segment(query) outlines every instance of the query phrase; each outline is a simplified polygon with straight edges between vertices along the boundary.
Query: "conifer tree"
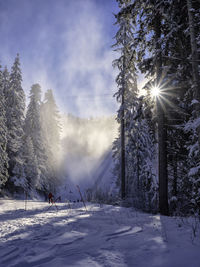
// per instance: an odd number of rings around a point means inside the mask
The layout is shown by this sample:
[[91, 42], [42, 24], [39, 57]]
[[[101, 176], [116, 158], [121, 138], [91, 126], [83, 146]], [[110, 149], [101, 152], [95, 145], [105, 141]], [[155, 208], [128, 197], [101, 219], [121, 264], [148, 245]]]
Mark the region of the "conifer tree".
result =
[[[33, 146], [33, 153], [30, 154], [34, 154], [36, 158], [35, 161], [37, 165], [38, 163], [39, 177], [36, 173], [36, 177], [32, 179], [38, 179], [35, 181], [37, 182], [32, 181], [33, 184], [35, 184], [37, 190], [41, 192], [46, 192], [49, 188], [48, 174], [47, 157], [44, 145], [42, 136], [41, 117], [41, 88], [39, 84], [33, 84], [30, 91], [30, 97], [29, 95], [30, 101], [27, 110], [25, 121], [25, 136], [27, 139], [28, 137], [27, 142], [29, 142], [30, 148], [32, 151], [31, 146]], [[30, 177], [27, 179], [31, 179], [31, 178]]]
[[190, 205], [190, 211], [194, 214], [200, 214], [200, 182], [199, 178], [200, 170], [200, 162], [199, 158], [200, 154], [200, 95], [200, 73], [199, 69], [200, 63], [200, 41], [199, 43], [200, 37], [199, 29], [200, 23], [200, 2], [187, 0], [187, 4], [188, 22], [188, 29], [190, 41], [190, 47], [189, 51], [190, 53], [189, 57], [191, 61], [190, 71], [192, 69], [191, 77], [189, 85], [190, 85], [191, 99], [190, 106], [192, 111], [189, 119], [185, 126], [186, 133], [189, 133], [189, 141], [187, 142], [188, 152], [188, 164], [189, 168], [188, 177], [189, 179], [185, 180], [185, 186], [187, 194], [187, 202], [189, 199]]
[[4, 76], [1, 70], [1, 65], [0, 67], [0, 191], [5, 184], [8, 179], [8, 158], [6, 149], [7, 147], [7, 134], [6, 115], [6, 109], [4, 93], [4, 88], [5, 84], [6, 84], [4, 80]]
[[26, 184], [26, 191], [30, 193], [28, 194], [34, 194], [34, 192], [36, 188], [36, 186], [39, 181], [40, 177], [39, 178], [40, 173], [36, 156], [34, 152], [34, 150], [32, 140], [30, 136], [24, 136], [23, 139], [23, 151], [24, 167], [24, 171], [27, 183]]
[[58, 170], [59, 166], [60, 150], [60, 127], [59, 120], [60, 118], [58, 110], [53, 94], [52, 90], [47, 90], [46, 94], [45, 92], [45, 97], [41, 107], [41, 109], [42, 127], [43, 139], [47, 153], [48, 159], [48, 165], [51, 170], [51, 184], [52, 190], [54, 189], [55, 190], [56, 183], [58, 182]]
[[[119, 0], [121, 9], [120, 14], [131, 14], [132, 18], [131, 22], [135, 30], [133, 37], [133, 42], [136, 52], [138, 67], [148, 80], [146, 87], [149, 91], [153, 83], [160, 86], [160, 95], [158, 98], [158, 115], [156, 121], [159, 129], [154, 128], [154, 135], [158, 129], [159, 135], [159, 140], [164, 140], [160, 143], [160, 161], [165, 163], [161, 164], [160, 173], [160, 209], [161, 213], [168, 214], [168, 203], [167, 190], [169, 190], [170, 210], [181, 208], [182, 212], [188, 212], [197, 209], [200, 203], [199, 196], [199, 139], [199, 100], [198, 91], [199, 83], [198, 79], [199, 75], [199, 43], [200, 37], [199, 33], [200, 19], [199, 13], [200, 7], [200, 2], [187, 0], [181, 1], [169, 1], [135, 0], [129, 1], [123, 0]], [[169, 184], [162, 181], [166, 181], [169, 172]], [[171, 204], [175, 199], [176, 203], [175, 207]], [[139, 151], [145, 154], [140, 145]], [[135, 151], [133, 142], [131, 151]], [[153, 122], [153, 116], [149, 119]], [[166, 143], [169, 148], [166, 150]], [[167, 125], [167, 130], [163, 131]], [[187, 156], [187, 147], [189, 153]], [[132, 169], [134, 172], [134, 165]]]
[[[154, 210], [157, 210], [152, 200], [157, 198], [157, 184], [153, 168], [155, 157], [155, 141], [154, 134], [151, 130], [150, 124], [147, 120], [144, 110], [146, 105], [142, 98], [138, 96], [136, 69], [137, 54], [135, 49], [137, 44], [134, 34], [136, 30], [137, 13], [132, 12], [136, 5], [130, 1], [122, 1], [118, 1], [121, 8], [120, 12], [116, 16], [119, 29], [116, 35], [116, 44], [121, 55], [119, 59], [114, 62], [114, 67], [115, 65], [119, 68], [120, 72], [116, 80], [118, 85], [119, 89], [116, 95], [120, 100], [123, 99], [123, 104], [121, 101], [121, 106], [118, 113], [118, 119], [119, 123], [123, 122], [119, 117], [124, 117], [124, 140], [125, 151], [126, 195], [127, 197], [132, 199], [133, 205], [146, 210], [152, 210], [152, 206], [154, 206]], [[116, 160], [116, 165], [115, 170], [121, 168], [119, 159], [117, 158], [121, 152], [121, 146], [118, 145], [121, 138], [122, 130], [120, 133], [120, 139], [117, 139], [114, 144], [114, 156]]]
[[7, 123], [8, 135], [7, 151], [9, 159], [9, 170], [8, 168], [9, 176], [9, 180], [7, 186], [11, 191], [15, 190], [14, 187], [23, 187], [24, 179], [23, 163], [22, 148], [22, 138], [24, 133], [23, 129], [25, 108], [25, 96], [24, 91], [21, 84], [22, 82], [22, 76], [20, 66], [19, 56], [18, 53], [11, 70], [9, 84], [7, 80], [8, 74], [6, 69], [4, 75], [6, 84], [4, 88], [5, 97], [6, 103], [6, 119]]
[[[118, 111], [118, 115], [117, 119], [120, 124], [120, 160], [121, 194], [122, 199], [124, 199], [126, 195], [126, 183], [127, 177], [125, 164], [126, 166], [126, 120], [126, 116], [128, 116], [128, 111], [130, 108], [130, 102], [132, 106], [132, 104], [135, 100], [137, 93], [136, 70], [134, 63], [134, 57], [135, 53], [132, 49], [132, 34], [133, 29], [130, 23], [131, 14], [123, 14], [123, 12], [119, 12], [116, 16], [116, 22], [119, 26], [119, 29], [115, 37], [116, 41], [115, 45], [116, 49], [120, 54], [119, 58], [113, 62], [113, 66], [119, 68], [119, 73], [116, 80], [118, 87], [118, 91], [115, 95], [117, 99], [121, 104]], [[127, 8], [127, 3], [122, 4], [122, 8]]]
[[[145, 108], [146, 103], [143, 97], [139, 97], [137, 105], [133, 108], [135, 108], [135, 112], [133, 115], [130, 111], [130, 117], [128, 121], [127, 136], [127, 170], [129, 185], [129, 196], [132, 198], [133, 204], [136, 207], [148, 211], [157, 211], [157, 189], [158, 185], [155, 176], [155, 172], [154, 168], [156, 155], [155, 150], [155, 139], [154, 132], [152, 131], [147, 118], [145, 114], [146, 106]], [[150, 109], [147, 111], [150, 112]]]

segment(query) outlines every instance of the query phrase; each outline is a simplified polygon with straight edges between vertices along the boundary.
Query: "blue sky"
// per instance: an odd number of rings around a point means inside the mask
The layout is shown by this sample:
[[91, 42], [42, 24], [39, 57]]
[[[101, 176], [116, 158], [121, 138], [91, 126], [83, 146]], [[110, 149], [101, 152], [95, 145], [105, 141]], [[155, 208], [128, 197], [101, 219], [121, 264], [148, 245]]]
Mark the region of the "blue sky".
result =
[[117, 29], [114, 25], [115, 19], [113, 13], [117, 12], [118, 8], [115, 0], [0, 0], [0, 31], [1, 35], [0, 50], [0, 58], [2, 66], [6, 65], [10, 68], [17, 53], [21, 54], [20, 55], [23, 78], [23, 87], [27, 95], [33, 83], [40, 83], [44, 92], [46, 89], [53, 89], [59, 109], [63, 112], [71, 112], [82, 117], [113, 114], [117, 107], [114, 99], [112, 95], [116, 90], [115, 78], [117, 74], [117, 70], [113, 70], [112, 65], [112, 60], [117, 56], [112, 50], [111, 46], [114, 42], [113, 38]]

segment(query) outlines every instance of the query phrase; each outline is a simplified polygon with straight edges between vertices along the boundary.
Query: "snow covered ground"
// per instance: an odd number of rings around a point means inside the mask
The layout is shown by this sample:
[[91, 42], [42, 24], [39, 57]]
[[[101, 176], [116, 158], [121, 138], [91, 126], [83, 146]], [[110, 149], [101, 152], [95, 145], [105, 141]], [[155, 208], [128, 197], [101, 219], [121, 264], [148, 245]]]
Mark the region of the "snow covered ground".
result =
[[30, 266], [53, 266], [57, 267], [70, 266], [98, 267], [101, 266], [110, 267], [108, 266], [118, 267], [122, 266], [145, 267], [159, 266], [166, 267], [200, 267], [200, 246], [199, 242], [200, 236], [193, 238], [191, 223], [188, 219], [170, 218], [161, 216], [142, 213], [129, 208], [124, 208], [106, 205], [100, 206], [97, 204], [87, 204], [87, 212], [84, 208], [81, 203], [73, 203], [70, 208], [67, 203], [58, 203], [58, 212], [53, 205], [48, 211], [48, 204], [43, 202], [28, 201], [26, 212], [24, 209], [25, 206], [23, 201], [9, 200], [0, 199], [0, 266], [10, 267], [15, 266], [23, 267]]

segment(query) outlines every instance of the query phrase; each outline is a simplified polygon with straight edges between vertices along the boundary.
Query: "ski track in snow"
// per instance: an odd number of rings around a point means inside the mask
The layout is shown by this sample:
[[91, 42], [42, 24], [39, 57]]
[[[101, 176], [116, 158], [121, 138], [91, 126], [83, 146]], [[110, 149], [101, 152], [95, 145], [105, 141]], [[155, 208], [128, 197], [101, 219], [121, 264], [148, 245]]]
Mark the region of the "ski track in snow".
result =
[[178, 226], [177, 219], [142, 213], [129, 208], [114, 207], [109, 205], [87, 204], [88, 211], [85, 211], [82, 203], [72, 204], [70, 210], [68, 205], [64, 203], [58, 203], [58, 213], [53, 205], [47, 212], [48, 207], [48, 203], [40, 202], [28, 201], [26, 212], [23, 201], [9, 200], [0, 199], [0, 267], [19, 267], [40, 266], [49, 267], [53, 266], [60, 267], [66, 266], [103, 267], [123, 267], [127, 266], [134, 267], [200, 267], [200, 246], [195, 239], [192, 243], [191, 236], [191, 227], [187, 225]]

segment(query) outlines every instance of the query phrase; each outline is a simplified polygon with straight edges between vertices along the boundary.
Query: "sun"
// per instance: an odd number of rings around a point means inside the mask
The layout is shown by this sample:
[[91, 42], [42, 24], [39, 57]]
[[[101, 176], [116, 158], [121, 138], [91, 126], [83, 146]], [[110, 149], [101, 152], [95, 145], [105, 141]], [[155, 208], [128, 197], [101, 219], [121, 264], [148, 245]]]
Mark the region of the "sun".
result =
[[151, 95], [154, 97], [156, 97], [160, 95], [160, 90], [158, 86], [155, 86], [151, 88]]

